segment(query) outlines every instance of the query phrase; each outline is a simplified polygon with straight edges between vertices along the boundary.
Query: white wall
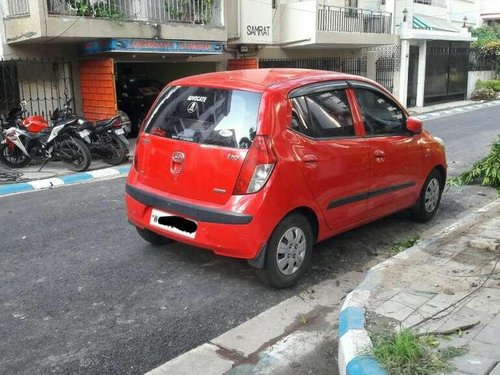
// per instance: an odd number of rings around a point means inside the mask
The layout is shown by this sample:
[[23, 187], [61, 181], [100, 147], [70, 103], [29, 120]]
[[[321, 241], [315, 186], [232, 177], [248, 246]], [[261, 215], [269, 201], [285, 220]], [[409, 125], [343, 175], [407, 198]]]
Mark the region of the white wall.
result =
[[494, 75], [494, 71], [472, 71], [468, 73], [468, 82], [467, 95], [467, 99], [470, 99], [472, 93], [475, 89], [475, 85], [478, 80], [484, 81], [488, 80], [493, 79]]
[[450, 19], [456, 26], [462, 26], [464, 17], [467, 17], [467, 25], [475, 25], [478, 21], [478, 10], [480, 7], [480, 0], [453, 0], [451, 3], [450, 14], [451, 12]]
[[280, 43], [290, 43], [299, 41], [310, 38], [313, 42], [316, 34], [316, 13], [317, 9], [315, 0], [309, 1], [293, 2], [286, 4], [285, 9], [281, 12], [281, 16], [279, 20], [281, 27]]

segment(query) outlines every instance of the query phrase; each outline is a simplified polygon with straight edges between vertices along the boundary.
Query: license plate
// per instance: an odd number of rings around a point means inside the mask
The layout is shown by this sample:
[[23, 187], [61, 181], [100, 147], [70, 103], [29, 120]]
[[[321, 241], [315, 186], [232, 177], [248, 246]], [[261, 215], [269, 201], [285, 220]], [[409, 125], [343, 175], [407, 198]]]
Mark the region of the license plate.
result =
[[84, 131], [80, 131], [79, 134], [81, 138], [84, 138], [90, 135], [90, 131], [88, 130], [82, 130]]
[[126, 134], [124, 133], [126, 132], [122, 129], [116, 129], [115, 132], [115, 134], [120, 135]]
[[[152, 209], [150, 220], [150, 225], [178, 235], [193, 239], [195, 238], [196, 233], [196, 229], [193, 231], [187, 231], [177, 227], [168, 224], [170, 218], [177, 218], [180, 220], [189, 222], [193, 224], [193, 226], [197, 228], [197, 223], [190, 220], [186, 220], [185, 218], [181, 218], [176, 215], [156, 209]], [[175, 220], [170, 221], [175, 223]]]

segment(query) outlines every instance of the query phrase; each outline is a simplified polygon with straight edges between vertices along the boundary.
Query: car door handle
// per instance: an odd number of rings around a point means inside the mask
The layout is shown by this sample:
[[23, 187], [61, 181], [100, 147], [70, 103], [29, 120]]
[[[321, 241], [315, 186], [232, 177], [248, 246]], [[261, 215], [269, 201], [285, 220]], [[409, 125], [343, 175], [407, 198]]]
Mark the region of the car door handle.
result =
[[306, 154], [301, 157], [302, 162], [304, 162], [307, 168], [311, 168], [309, 169], [316, 168], [318, 164], [318, 162], [319, 160], [317, 156], [313, 154]]
[[318, 157], [316, 155], [312, 154], [306, 154], [302, 156], [301, 160], [306, 163], [314, 163], [318, 162]]

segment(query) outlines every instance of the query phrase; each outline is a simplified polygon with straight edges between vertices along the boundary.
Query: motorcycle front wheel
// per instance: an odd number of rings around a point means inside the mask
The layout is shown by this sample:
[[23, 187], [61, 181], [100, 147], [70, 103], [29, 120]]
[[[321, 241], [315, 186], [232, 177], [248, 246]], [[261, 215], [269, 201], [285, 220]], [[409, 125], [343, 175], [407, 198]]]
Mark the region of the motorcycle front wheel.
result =
[[119, 165], [125, 160], [128, 153], [128, 149], [122, 142], [115, 134], [107, 134], [107, 136], [103, 142], [104, 151], [102, 156], [102, 160], [107, 163], [113, 165]]
[[84, 171], [90, 166], [91, 160], [91, 156], [90, 151], [84, 142], [79, 139], [71, 137], [66, 137], [59, 143], [57, 152], [63, 163], [67, 165], [70, 170], [80, 172]]
[[30, 163], [31, 159], [26, 155], [17, 147], [6, 144], [2, 144], [0, 147], [0, 162], [7, 166], [11, 168], [20, 168], [25, 166]]

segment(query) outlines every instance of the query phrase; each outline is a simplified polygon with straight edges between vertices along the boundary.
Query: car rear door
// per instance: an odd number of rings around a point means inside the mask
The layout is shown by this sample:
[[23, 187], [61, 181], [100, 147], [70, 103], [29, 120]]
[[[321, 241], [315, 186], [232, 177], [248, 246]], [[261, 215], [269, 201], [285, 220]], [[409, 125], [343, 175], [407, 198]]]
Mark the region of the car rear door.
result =
[[368, 210], [372, 215], [377, 217], [412, 204], [415, 196], [422, 165], [422, 161], [418, 151], [420, 147], [418, 143], [419, 136], [415, 136], [407, 131], [405, 125], [406, 116], [399, 104], [379, 89], [369, 84], [353, 82], [352, 86], [365, 132], [363, 142], [369, 150], [370, 160], [371, 183], [368, 204]]
[[136, 155], [139, 159], [140, 166], [139, 181], [151, 188], [176, 196], [217, 204], [224, 204], [231, 195], [247, 152], [255, 135], [261, 93], [237, 90], [177, 86], [168, 88], [157, 101], [146, 123], [145, 132], [141, 134]]
[[368, 149], [366, 145], [359, 141], [358, 131], [352, 115], [346, 82], [334, 82], [326, 84], [315, 85], [294, 91], [289, 96], [292, 108], [292, 122], [290, 130], [295, 134], [291, 138], [293, 152], [299, 164], [308, 185], [318, 203], [329, 226], [334, 232], [339, 232], [362, 221], [367, 207], [366, 197], [369, 187], [369, 168]]

